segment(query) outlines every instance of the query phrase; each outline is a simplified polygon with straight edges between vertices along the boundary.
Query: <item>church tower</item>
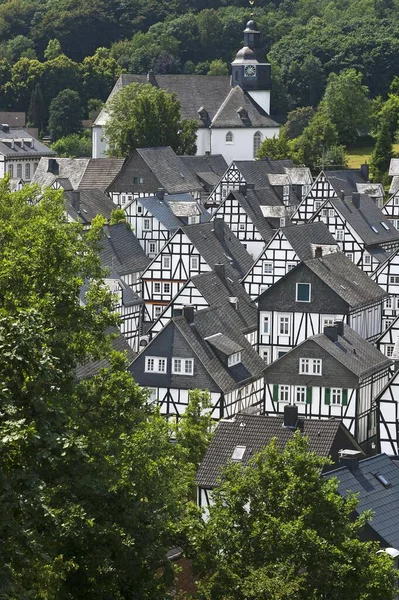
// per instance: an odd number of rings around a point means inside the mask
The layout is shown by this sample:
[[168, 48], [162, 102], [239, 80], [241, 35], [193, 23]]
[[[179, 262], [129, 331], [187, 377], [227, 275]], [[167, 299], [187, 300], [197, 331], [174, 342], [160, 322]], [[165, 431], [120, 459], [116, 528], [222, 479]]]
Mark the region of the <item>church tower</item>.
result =
[[232, 86], [238, 85], [252, 97], [258, 105], [262, 107], [270, 115], [271, 66], [268, 62], [261, 62], [259, 54], [259, 43], [260, 33], [257, 29], [256, 24], [254, 20], [249, 20], [244, 31], [244, 47], [240, 49], [232, 63]]

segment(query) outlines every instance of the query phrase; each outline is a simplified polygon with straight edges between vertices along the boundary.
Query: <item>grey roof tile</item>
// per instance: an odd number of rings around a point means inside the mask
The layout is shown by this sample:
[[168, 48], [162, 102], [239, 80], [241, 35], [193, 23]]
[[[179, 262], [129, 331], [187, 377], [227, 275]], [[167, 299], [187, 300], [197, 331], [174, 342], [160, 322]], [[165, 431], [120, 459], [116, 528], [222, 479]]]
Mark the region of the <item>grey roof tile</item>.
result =
[[[294, 431], [283, 427], [284, 417], [245, 414], [241, 413], [231, 420], [219, 422], [213, 439], [196, 474], [196, 482], [198, 486], [210, 489], [216, 487], [222, 470], [232, 459], [233, 452], [236, 446], [244, 446], [245, 450], [241, 463], [245, 466], [254, 455], [261, 450], [275, 437], [279, 449], [283, 449], [287, 443], [294, 436]], [[308, 437], [310, 450], [320, 456], [326, 457], [330, 456], [336, 438], [340, 430], [348, 437], [348, 448], [361, 449], [340, 420], [300, 419], [299, 426], [303, 434]]]
[[161, 200], [155, 196], [150, 197], [146, 197], [140, 198], [137, 201], [157, 219], [163, 225], [170, 231], [174, 231], [182, 226], [182, 222], [173, 212], [171, 208], [167, 202]]
[[0, 154], [4, 155], [11, 159], [19, 157], [24, 158], [32, 157], [33, 158], [38, 158], [42, 156], [56, 156], [56, 152], [51, 149], [38, 140], [34, 138], [24, 129], [17, 127], [12, 127], [8, 131], [0, 130]]
[[41, 158], [41, 159], [32, 179], [32, 183], [35, 183], [43, 187], [51, 187], [57, 179], [68, 179], [75, 191], [78, 187], [90, 160], [89, 158], [57, 158], [56, 159], [57, 172], [53, 172], [49, 171], [49, 158]]
[[151, 261], [145, 253], [136, 237], [130, 227], [125, 223], [120, 223], [113, 225], [106, 225], [104, 232], [104, 236], [101, 242], [101, 246], [100, 257], [102, 265], [108, 267], [120, 276], [144, 271]]
[[137, 151], [160, 182], [162, 187], [170, 194], [182, 193], [201, 189], [201, 186], [197, 178], [186, 166], [179, 156], [169, 147], [157, 147], [155, 148], [138, 148]]
[[91, 158], [79, 183], [79, 189], [84, 190], [99, 189], [105, 191], [121, 170], [125, 162], [125, 159], [113, 158]]
[[88, 190], [76, 191], [75, 189], [74, 194], [79, 194], [79, 206], [76, 205], [76, 200], [73, 195], [72, 191], [64, 191], [65, 205], [66, 212], [71, 215], [74, 220], [80, 220], [84, 223], [91, 223], [94, 217], [99, 214], [109, 220], [111, 213], [115, 208], [115, 205], [106, 193], [105, 195], [101, 190]]
[[[237, 85], [232, 88], [212, 120], [211, 124], [212, 128], [246, 128], [250, 127], [257, 128], [266, 128], [264, 127], [278, 128], [279, 124], [275, 121], [252, 99], [250, 95]], [[242, 119], [238, 113], [239, 109], [244, 109], [246, 116]]]
[[348, 169], [344, 170], [337, 170], [333, 171], [329, 170], [323, 172], [325, 175], [337, 194], [341, 191], [343, 191], [345, 195], [349, 195], [357, 191], [357, 184], [367, 183], [367, 181], [358, 169]]
[[[108, 358], [95, 361], [88, 361], [78, 366], [76, 371], [76, 375], [79, 380], [88, 379], [95, 376], [102, 369], [110, 366]], [[124, 337], [117, 328], [109, 329], [108, 333], [116, 335], [112, 342], [112, 348], [116, 351], [125, 353], [127, 361], [132, 362], [137, 354], [133, 351]]]
[[242, 350], [242, 346], [241, 346], [234, 341], [229, 338], [224, 334], [220, 332], [213, 334], [205, 339], [212, 347], [221, 352], [227, 356], [237, 353]]
[[330, 245], [338, 247], [337, 242], [330, 232], [326, 225], [319, 221], [314, 222], [301, 225], [294, 225], [282, 228], [282, 231], [290, 244], [300, 259], [301, 260], [306, 260], [314, 257], [314, 253], [312, 245]]

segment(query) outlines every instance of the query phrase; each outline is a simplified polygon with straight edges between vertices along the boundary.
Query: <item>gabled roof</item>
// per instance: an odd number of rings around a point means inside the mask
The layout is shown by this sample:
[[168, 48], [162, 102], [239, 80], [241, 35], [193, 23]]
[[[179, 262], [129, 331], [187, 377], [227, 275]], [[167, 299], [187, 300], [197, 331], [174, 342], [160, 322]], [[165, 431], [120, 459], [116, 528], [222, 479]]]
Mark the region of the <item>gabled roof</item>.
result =
[[324, 173], [329, 182], [332, 186], [338, 195], [342, 190], [345, 195], [349, 195], [353, 192], [357, 192], [357, 184], [363, 184], [368, 182], [363, 176], [359, 170], [355, 169], [346, 169], [344, 170], [325, 170]]
[[[381, 454], [359, 461], [357, 470], [353, 472], [346, 467], [342, 467], [329, 472], [324, 475], [327, 479], [334, 478], [338, 479], [338, 490], [341, 496], [346, 497], [349, 491], [358, 494], [359, 503], [356, 509], [358, 514], [365, 510], [371, 510], [373, 514], [369, 525], [380, 538], [384, 546], [399, 549], [399, 521], [398, 517], [399, 495], [399, 468], [396, 463], [385, 454]], [[387, 487], [375, 476], [380, 475], [388, 482]]]
[[[212, 120], [211, 125], [212, 128], [265, 128], [269, 127], [274, 128], [278, 128], [279, 124], [270, 117], [251, 97], [248, 93], [243, 90], [240, 86], [237, 85], [232, 88]], [[244, 116], [240, 116], [239, 111]]]
[[199, 177], [200, 180], [206, 177], [212, 178], [212, 182], [216, 176], [218, 179], [216, 184], [229, 167], [222, 154], [217, 155], [199, 155], [195, 156], [187, 155], [183, 155], [179, 156], [183, 163], [191, 172]]
[[314, 257], [314, 246], [321, 246], [325, 245], [334, 246], [338, 249], [338, 245], [336, 241], [325, 224], [321, 222], [314, 222], [301, 225], [288, 226], [281, 229], [291, 246], [298, 256], [299, 259], [303, 261]]
[[9, 127], [25, 127], [26, 121], [26, 116], [25, 112], [1, 111], [0, 112], [0, 123], [9, 125]]
[[0, 154], [5, 156], [9, 159], [18, 158], [26, 158], [30, 157], [34, 158], [38, 158], [42, 156], [56, 156], [56, 152], [51, 149], [38, 140], [32, 137], [27, 130], [18, 127], [14, 127], [4, 131], [4, 128], [0, 128]]
[[254, 185], [255, 189], [260, 188], [265, 188], [270, 187], [268, 174], [286, 174], [285, 167], [292, 168], [295, 166], [292, 160], [273, 160], [266, 158], [259, 160], [252, 160], [234, 161], [234, 164], [238, 169], [247, 183]]
[[[216, 487], [222, 470], [232, 459], [233, 452], [237, 446], [246, 447], [240, 464], [245, 465], [275, 437], [279, 449], [283, 449], [287, 443], [294, 435], [294, 430], [283, 427], [284, 418], [277, 416], [253, 415], [240, 413], [233, 419], [220, 421], [210, 445], [198, 469], [196, 476], [196, 482], [198, 486], [209, 489]], [[300, 430], [309, 440], [309, 450], [320, 456], [327, 457], [331, 455], [334, 443], [339, 433], [347, 438], [347, 447], [361, 450], [357, 443], [339, 419], [322, 420], [321, 419], [300, 419], [298, 425]]]
[[101, 241], [101, 246], [100, 257], [102, 265], [109, 268], [120, 276], [144, 271], [151, 261], [145, 253], [136, 237], [127, 223], [119, 223], [118, 224], [105, 226], [104, 231], [104, 236]]
[[[346, 302], [353, 308], [355, 308], [371, 302], [381, 300], [388, 295], [380, 286], [370, 279], [368, 275], [358, 267], [341, 252], [336, 252], [327, 255], [321, 258], [316, 258], [304, 261], [304, 264], [309, 268], [323, 281]], [[300, 268], [299, 264], [296, 268]]]
[[[106, 368], [110, 366], [107, 358], [95, 361], [89, 361], [78, 366], [76, 370], [76, 375], [79, 380], [88, 379], [95, 376], [101, 369]], [[112, 348], [116, 351], [125, 353], [126, 358], [129, 363], [134, 360], [136, 353], [133, 351], [124, 337], [117, 328], [111, 328], [107, 333], [115, 334], [115, 337], [112, 342]]]
[[242, 276], [246, 273], [252, 264], [253, 260], [247, 251], [228, 226], [220, 219], [216, 219], [212, 222], [195, 225], [190, 225], [182, 228], [182, 230], [187, 236], [207, 263], [212, 267], [217, 263], [230, 264]]
[[[66, 212], [76, 221], [81, 221], [84, 223], [90, 223], [96, 215], [100, 214], [107, 219], [111, 217], [111, 212], [115, 209], [115, 205], [109, 197], [108, 195], [99, 190], [86, 190], [78, 191], [64, 191], [65, 204], [64, 204]], [[77, 206], [74, 198], [74, 194], [79, 194], [79, 206]]]
[[68, 179], [75, 191], [78, 187], [90, 160], [89, 158], [59, 158], [57, 157], [54, 164], [56, 168], [53, 172], [49, 169], [49, 158], [41, 158], [41, 159], [32, 179], [32, 183], [35, 183], [43, 187], [51, 187], [57, 179]]
[[256, 190], [248, 189], [245, 195], [238, 191], [229, 192], [240, 204], [253, 223], [257, 230], [266, 243], [274, 236], [274, 231], [269, 224], [263, 215]]
[[[352, 196], [348, 196], [343, 200], [339, 197], [328, 200], [341, 214], [361, 238], [366, 246], [391, 242], [395, 242], [399, 243], [399, 232], [390, 222], [370, 197], [364, 194], [360, 194], [359, 209], [354, 205]], [[314, 214], [318, 215], [322, 208]]]
[[[132, 83], [151, 83], [155, 86], [165, 90], [176, 94], [181, 106], [181, 114], [183, 119], [193, 119], [199, 122], [199, 127], [206, 127], [209, 125], [202, 123], [199, 119], [198, 111], [202, 106], [207, 111], [210, 119], [213, 118], [223, 101], [229, 93], [231, 88], [229, 76], [186, 75], [186, 74], [175, 75], [171, 74], [152, 74], [150, 75], [121, 74], [109, 97], [110, 98], [123, 87]], [[95, 121], [95, 125], [103, 125], [107, 117], [105, 108], [103, 109]]]
[[344, 332], [343, 336], [338, 336], [338, 342], [331, 341], [324, 333], [313, 336], [301, 344], [305, 344], [309, 340], [313, 341], [352, 372], [358, 377], [365, 377], [391, 365], [393, 362], [384, 355], [372, 344], [368, 342], [347, 325], [344, 325]]
[[182, 226], [182, 222], [174, 213], [168, 203], [155, 196], [144, 197], [133, 200], [139, 203], [147, 210], [169, 231], [174, 231]]
[[79, 190], [88, 190], [95, 189], [106, 190], [121, 170], [125, 162], [125, 159], [115, 158], [91, 158], [89, 161], [79, 184]]
[[220, 332], [217, 333], [205, 338], [209, 345], [219, 351], [226, 356], [230, 356], [241, 351], [243, 347], [237, 343], [233, 340], [228, 337], [224, 334]]
[[166, 191], [171, 194], [182, 193], [201, 189], [201, 186], [195, 176], [186, 166], [179, 156], [178, 157], [171, 147], [156, 147], [152, 148], [138, 148], [137, 151], [140, 155]]

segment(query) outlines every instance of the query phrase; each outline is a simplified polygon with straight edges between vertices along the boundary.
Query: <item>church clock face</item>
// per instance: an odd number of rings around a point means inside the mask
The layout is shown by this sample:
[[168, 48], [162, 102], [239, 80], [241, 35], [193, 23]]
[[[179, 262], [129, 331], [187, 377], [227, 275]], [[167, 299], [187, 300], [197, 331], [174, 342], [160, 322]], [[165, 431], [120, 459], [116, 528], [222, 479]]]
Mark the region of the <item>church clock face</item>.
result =
[[256, 66], [254, 65], [246, 65], [244, 69], [244, 73], [245, 77], [251, 78], [256, 77]]

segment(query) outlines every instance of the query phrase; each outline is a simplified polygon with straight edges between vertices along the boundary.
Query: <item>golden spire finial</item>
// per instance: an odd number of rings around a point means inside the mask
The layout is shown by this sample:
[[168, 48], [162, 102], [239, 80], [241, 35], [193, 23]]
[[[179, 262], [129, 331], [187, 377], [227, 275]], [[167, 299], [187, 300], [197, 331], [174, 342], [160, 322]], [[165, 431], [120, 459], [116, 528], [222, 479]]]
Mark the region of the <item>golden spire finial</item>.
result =
[[255, 16], [254, 15], [253, 11], [253, 7], [255, 2], [255, 0], [249, 0], [249, 4], [250, 4], [252, 10], [251, 13], [251, 17]]

